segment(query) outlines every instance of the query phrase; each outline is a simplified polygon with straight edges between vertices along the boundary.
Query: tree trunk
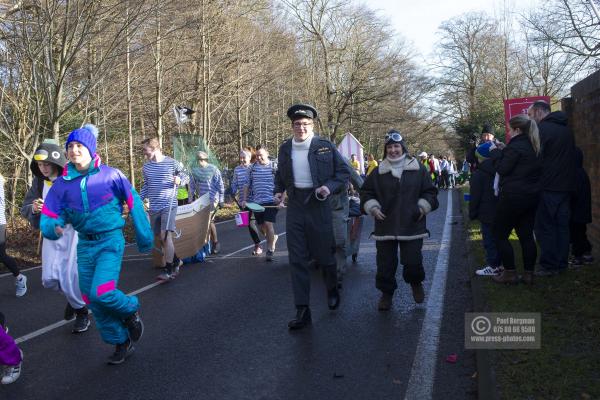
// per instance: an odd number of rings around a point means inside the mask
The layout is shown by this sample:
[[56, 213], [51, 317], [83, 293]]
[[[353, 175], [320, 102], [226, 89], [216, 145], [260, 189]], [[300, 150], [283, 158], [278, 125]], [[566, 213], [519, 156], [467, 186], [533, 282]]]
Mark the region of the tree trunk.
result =
[[159, 8], [157, 10], [156, 44], [155, 57], [155, 78], [156, 76], [155, 98], [156, 126], [158, 139], [161, 147], [163, 147], [163, 120], [162, 97], [162, 69], [161, 46], [161, 21]]
[[[127, 119], [128, 133], [129, 147], [128, 152], [129, 174], [131, 183], [135, 188], [136, 184], [135, 173], [134, 156], [133, 152], [134, 150], [134, 145], [132, 121], [132, 104], [133, 102], [131, 90], [131, 73], [130, 50], [130, 40], [129, 29], [126, 29], [126, 85], [127, 107]], [[129, 19], [129, 4], [127, 4], [126, 13]]]

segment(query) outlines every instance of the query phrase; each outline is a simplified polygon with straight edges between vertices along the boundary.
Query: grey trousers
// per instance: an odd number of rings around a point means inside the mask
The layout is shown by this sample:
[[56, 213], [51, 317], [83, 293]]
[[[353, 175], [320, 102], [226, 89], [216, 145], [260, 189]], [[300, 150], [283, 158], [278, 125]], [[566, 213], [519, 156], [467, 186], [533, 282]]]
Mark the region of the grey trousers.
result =
[[309, 262], [314, 259], [322, 269], [325, 282], [328, 291], [337, 288], [337, 273], [335, 257], [335, 243], [334, 239], [331, 208], [328, 201], [319, 201], [314, 196], [314, 189], [296, 189], [288, 194], [289, 198], [286, 221], [287, 242], [293, 292], [296, 306], [308, 306], [310, 302], [310, 277]]
[[348, 225], [349, 227], [348, 207], [348, 200], [346, 195], [341, 196], [342, 203], [342, 207], [332, 211], [332, 219], [335, 244], [335, 255], [337, 267], [338, 280], [341, 281], [346, 269], [346, 259], [349, 254]]

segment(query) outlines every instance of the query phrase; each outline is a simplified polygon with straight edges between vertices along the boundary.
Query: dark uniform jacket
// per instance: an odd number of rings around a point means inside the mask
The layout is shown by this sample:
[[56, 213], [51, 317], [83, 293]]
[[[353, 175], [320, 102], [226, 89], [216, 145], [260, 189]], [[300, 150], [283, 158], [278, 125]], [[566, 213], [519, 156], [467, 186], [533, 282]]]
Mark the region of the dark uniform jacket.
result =
[[500, 197], [503, 193], [518, 194], [530, 194], [534, 195], [540, 193], [540, 177], [542, 172], [542, 166], [540, 158], [536, 155], [528, 136], [523, 133], [512, 138], [509, 143], [503, 150], [495, 149], [490, 152], [496, 172], [500, 175]]
[[574, 161], [575, 157], [574, 151], [575, 147], [573, 134], [568, 126], [568, 119], [565, 113], [558, 111], [550, 113], [538, 124], [541, 144], [541, 157], [543, 164], [542, 174], [540, 179], [541, 189], [545, 191], [570, 192], [575, 189], [575, 165]]
[[361, 206], [368, 215], [372, 207], [379, 206], [386, 218], [382, 221], [375, 219], [375, 230], [372, 236], [375, 240], [397, 240], [404, 241], [424, 238], [429, 236], [426, 226], [426, 216], [417, 221], [422, 211], [426, 214], [438, 208], [437, 190], [433, 184], [428, 170], [415, 158], [410, 157], [407, 161], [400, 179], [394, 176], [389, 162], [386, 158], [366, 179], [360, 191], [361, 201]]
[[[328, 140], [315, 135], [311, 141], [308, 154], [308, 161], [310, 168], [314, 189], [326, 185], [332, 194], [346, 187], [350, 174], [349, 168], [338, 151], [335, 145]], [[275, 184], [274, 193], [282, 193], [287, 190], [289, 195], [293, 195], [294, 182], [292, 158], [291, 159], [292, 147], [292, 139], [287, 139], [280, 147], [278, 157], [278, 168], [275, 177]]]
[[498, 198], [494, 193], [493, 185], [496, 171], [495, 171], [492, 160], [487, 159], [479, 163], [478, 169], [474, 171], [470, 179], [470, 190], [469, 213], [469, 218], [473, 220], [477, 219], [483, 223], [491, 224], [494, 219]]

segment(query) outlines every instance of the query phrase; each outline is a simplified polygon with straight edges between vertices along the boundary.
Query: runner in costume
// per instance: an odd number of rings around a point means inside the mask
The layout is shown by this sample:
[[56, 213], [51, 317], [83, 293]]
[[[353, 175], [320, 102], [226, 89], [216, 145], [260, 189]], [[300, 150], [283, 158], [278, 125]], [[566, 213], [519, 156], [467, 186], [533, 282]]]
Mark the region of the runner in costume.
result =
[[[82, 298], [78, 280], [76, 247], [78, 240], [76, 233], [71, 224], [66, 224], [62, 236], [59, 240], [43, 240], [42, 249], [42, 285], [46, 288], [61, 291], [67, 299], [67, 305], [65, 310], [64, 319], [69, 320], [76, 316], [72, 332], [79, 333], [87, 331], [90, 324], [87, 308]], [[66, 162], [64, 151], [54, 142], [50, 140], [41, 144], [36, 150], [30, 165], [31, 170], [34, 176], [33, 184], [27, 193], [21, 211], [22, 216], [28, 219], [34, 228], [39, 229], [41, 211], [45, 197], [55, 181], [61, 175]]]
[[104, 341], [117, 347], [109, 360], [109, 364], [121, 364], [134, 350], [132, 342], [139, 340], [143, 332], [143, 325], [138, 312], [140, 305], [137, 297], [126, 295], [117, 288], [124, 246], [123, 228], [126, 221], [122, 218], [123, 202], [127, 205], [133, 220], [139, 252], [149, 252], [153, 247], [153, 235], [141, 201], [136, 191], [121, 171], [101, 164], [100, 158], [96, 153], [97, 128], [91, 124], [71, 132], [66, 143], [69, 161], [66, 165], [62, 176], [56, 180], [46, 197], [41, 213], [41, 229], [44, 237], [55, 241], [62, 236], [66, 224], [70, 223], [79, 234], [77, 250], [79, 281], [83, 299], [94, 313], [96, 324]]

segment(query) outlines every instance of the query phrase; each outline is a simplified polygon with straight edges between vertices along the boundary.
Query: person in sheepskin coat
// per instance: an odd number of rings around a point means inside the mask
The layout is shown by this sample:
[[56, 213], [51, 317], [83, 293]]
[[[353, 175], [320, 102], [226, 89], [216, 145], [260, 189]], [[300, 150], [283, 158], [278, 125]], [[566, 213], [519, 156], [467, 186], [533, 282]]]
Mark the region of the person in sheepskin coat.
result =
[[393, 294], [397, 287], [396, 274], [398, 259], [398, 246], [400, 249], [400, 261], [403, 266], [403, 279], [411, 285], [413, 297], [416, 303], [422, 303], [425, 297], [422, 282], [426, 276], [422, 262], [422, 252], [423, 238], [430, 236], [426, 226], [426, 214], [438, 208], [437, 191], [431, 180], [428, 170], [414, 157], [409, 154], [400, 133], [392, 129], [385, 137], [385, 150], [384, 159], [367, 179], [361, 189], [361, 206], [365, 213], [375, 218], [375, 229], [371, 236], [376, 240], [377, 255], [376, 259], [377, 265], [376, 286], [382, 293], [378, 306], [379, 311], [391, 310]]

